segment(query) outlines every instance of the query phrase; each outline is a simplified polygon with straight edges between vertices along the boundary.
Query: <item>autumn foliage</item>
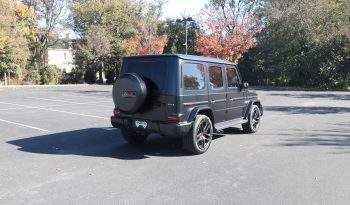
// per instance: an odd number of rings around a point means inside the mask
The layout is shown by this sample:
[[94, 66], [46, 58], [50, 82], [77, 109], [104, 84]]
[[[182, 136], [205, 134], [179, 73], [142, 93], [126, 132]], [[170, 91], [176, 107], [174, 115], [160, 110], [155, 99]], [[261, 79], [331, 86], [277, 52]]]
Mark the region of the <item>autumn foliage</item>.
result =
[[235, 15], [224, 14], [216, 10], [210, 9], [206, 9], [202, 11], [202, 22], [201, 22], [203, 26], [202, 31], [197, 33], [197, 41], [196, 39], [197, 52], [204, 56], [208, 56], [226, 59], [235, 62], [246, 52], [251, 48], [254, 47], [254, 37], [261, 29], [251, 27], [251, 17], [245, 19], [239, 20], [233, 16]]
[[165, 46], [167, 42], [167, 36], [165, 35], [158, 35], [157, 32], [157, 20], [155, 17], [151, 17], [148, 19], [144, 19], [140, 20], [138, 28], [138, 32], [135, 33], [128, 43], [129, 48], [132, 52], [131, 53], [139, 55], [154, 54], [162, 54]]
[[32, 43], [34, 39], [35, 33], [35, 19], [34, 12], [31, 7], [26, 6], [21, 3], [14, 0], [0, 0], [0, 77], [4, 76], [5, 73], [9, 74], [13, 77], [17, 78], [18, 80], [22, 80], [23, 74], [27, 66], [28, 60], [30, 60], [31, 55], [30, 51]]

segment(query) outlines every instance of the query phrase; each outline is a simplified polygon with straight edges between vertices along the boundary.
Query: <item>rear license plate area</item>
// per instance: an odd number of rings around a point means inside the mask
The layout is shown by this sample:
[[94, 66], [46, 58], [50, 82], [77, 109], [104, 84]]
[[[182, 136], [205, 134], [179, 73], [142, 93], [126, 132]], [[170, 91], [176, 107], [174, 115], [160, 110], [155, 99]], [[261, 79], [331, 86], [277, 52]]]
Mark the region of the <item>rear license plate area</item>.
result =
[[135, 120], [134, 123], [135, 127], [141, 129], [146, 129], [148, 125], [149, 124], [145, 121], [139, 120]]

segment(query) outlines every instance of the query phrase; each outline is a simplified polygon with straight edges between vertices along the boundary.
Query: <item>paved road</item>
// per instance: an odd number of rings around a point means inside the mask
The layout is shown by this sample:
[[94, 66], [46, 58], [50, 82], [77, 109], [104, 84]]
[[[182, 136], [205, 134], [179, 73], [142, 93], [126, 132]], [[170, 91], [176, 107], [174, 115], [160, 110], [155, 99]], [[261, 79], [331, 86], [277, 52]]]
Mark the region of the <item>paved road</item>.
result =
[[266, 110], [260, 132], [253, 135], [245, 135], [236, 129], [226, 130], [227, 135], [217, 137], [208, 153], [198, 156], [190, 156], [183, 152], [176, 141], [152, 136], [145, 146], [137, 147], [126, 145], [120, 137], [119, 131], [110, 127], [109, 120], [113, 105], [109, 86], [81, 86], [77, 87], [6, 89], [0, 89], [0, 204], [166, 204], [291, 204], [348, 204], [350, 200], [350, 93], [332, 92], [258, 91]]

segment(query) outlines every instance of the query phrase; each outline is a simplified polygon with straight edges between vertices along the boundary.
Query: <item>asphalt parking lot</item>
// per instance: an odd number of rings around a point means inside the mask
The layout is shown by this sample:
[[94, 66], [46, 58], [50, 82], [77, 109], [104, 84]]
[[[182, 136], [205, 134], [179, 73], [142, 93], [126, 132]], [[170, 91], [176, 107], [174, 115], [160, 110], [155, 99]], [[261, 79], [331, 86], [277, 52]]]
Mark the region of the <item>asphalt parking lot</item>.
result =
[[182, 151], [178, 142], [153, 135], [144, 146], [135, 147], [125, 144], [117, 129], [111, 128], [109, 120], [113, 107], [111, 95], [111, 86], [69, 86], [65, 87], [8, 89], [0, 88], [0, 204], [200, 204], [348, 204], [350, 200], [350, 92], [267, 91], [262, 89], [257, 91], [265, 108], [262, 124], [259, 133], [252, 135], [243, 135], [239, 129], [225, 130], [226, 136], [217, 136], [208, 152], [198, 156], [191, 156]]

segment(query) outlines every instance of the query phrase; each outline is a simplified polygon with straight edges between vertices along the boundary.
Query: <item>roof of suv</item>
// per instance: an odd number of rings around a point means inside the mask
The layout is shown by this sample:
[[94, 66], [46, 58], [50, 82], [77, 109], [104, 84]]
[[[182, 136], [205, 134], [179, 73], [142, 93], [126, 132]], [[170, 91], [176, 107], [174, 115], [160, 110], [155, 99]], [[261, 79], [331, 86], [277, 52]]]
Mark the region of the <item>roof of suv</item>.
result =
[[125, 57], [126, 59], [129, 58], [144, 58], [153, 57], [151, 58], [158, 57], [175, 57], [180, 58], [186, 60], [198, 61], [205, 62], [213, 63], [224, 64], [234, 65], [235, 64], [226, 60], [220, 60], [222, 59], [208, 57], [191, 55], [175, 54], [161, 54], [159, 55], [149, 55], [133, 56]]

